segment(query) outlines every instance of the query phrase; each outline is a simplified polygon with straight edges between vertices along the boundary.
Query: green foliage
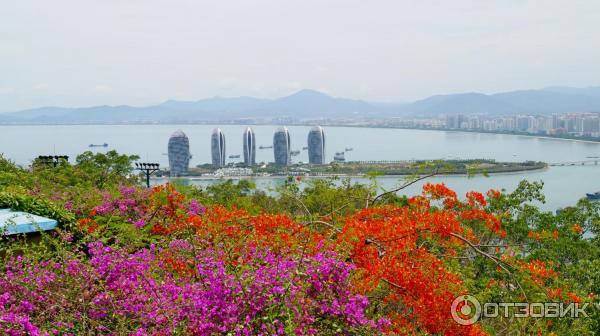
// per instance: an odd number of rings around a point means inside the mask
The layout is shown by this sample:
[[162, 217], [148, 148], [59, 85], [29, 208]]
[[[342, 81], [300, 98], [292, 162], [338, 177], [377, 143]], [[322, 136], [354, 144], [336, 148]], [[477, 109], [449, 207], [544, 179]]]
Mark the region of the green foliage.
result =
[[[600, 204], [583, 199], [573, 206], [562, 210], [556, 214], [538, 209], [537, 204], [544, 202], [543, 183], [522, 181], [514, 191], [491, 200], [487, 207], [492, 211], [501, 213], [502, 228], [507, 232], [506, 238], [501, 239], [493, 238], [479, 242], [483, 246], [489, 246], [488, 253], [497, 248], [510, 250], [513, 254], [521, 257], [524, 261], [537, 260], [549, 262], [560, 276], [545, 285], [564, 288], [564, 292], [578, 293], [585, 298], [590, 293], [600, 293], [600, 246], [597, 242], [597, 229], [600, 222]], [[551, 302], [556, 300], [544, 295], [531, 295], [526, 298], [516, 292], [498, 286], [490, 285], [489, 279], [503, 277], [508, 281], [522, 280], [525, 275], [515, 272], [512, 278], [508, 273], [498, 271], [498, 264], [488, 259], [480, 258], [473, 263], [461, 263], [461, 269], [472, 293], [476, 293], [477, 297], [484, 302]], [[600, 318], [595, 309], [590, 308], [591, 317], [574, 319], [570, 318], [552, 319], [553, 327], [557, 335], [576, 334], [594, 334], [600, 324]], [[540, 327], [536, 323], [547, 323], [542, 319], [518, 319], [514, 320], [488, 319], [483, 325], [490, 334], [533, 333]], [[524, 293], [540, 292], [534, 287], [524, 286]], [[577, 232], [576, 225], [581, 226], [582, 232]]]
[[0, 208], [9, 208], [16, 211], [21, 211], [54, 219], [58, 221], [63, 226], [68, 226], [74, 223], [75, 217], [73, 214], [66, 210], [58, 207], [54, 204], [46, 200], [27, 195], [4, 192], [0, 192]]
[[133, 161], [138, 160], [140, 156], [134, 155], [128, 155], [118, 154], [114, 149], [105, 153], [92, 153], [91, 151], [87, 151], [77, 156], [76, 161], [76, 166], [88, 176], [90, 180], [96, 187], [101, 188], [110, 180], [119, 179], [129, 175], [133, 172]]
[[21, 168], [17, 167], [14, 163], [5, 158], [0, 153], [0, 190], [4, 190], [2, 189], [19, 184], [25, 172]]
[[[503, 193], [496, 198], [490, 198], [486, 207], [490, 212], [497, 213], [507, 237], [491, 236], [478, 242], [482, 250], [490, 252], [496, 248], [507, 249], [524, 260], [538, 260], [552, 262], [554, 269], [560, 276], [551, 284], [584, 297], [588, 294], [600, 293], [600, 202], [593, 202], [583, 199], [572, 206], [555, 213], [540, 210], [538, 206], [545, 201], [542, 182], [521, 181], [515, 191]], [[85, 152], [77, 157], [74, 165], [63, 163], [56, 167], [35, 165], [30, 170], [22, 169], [0, 155], [0, 206], [51, 218], [58, 220], [64, 231], [74, 231], [73, 224], [79, 219], [86, 217], [93, 208], [101, 204], [106, 196], [117, 192], [120, 186], [137, 186], [136, 192], [144, 193], [131, 165], [138, 157], [134, 155], [123, 155], [111, 151], [106, 153]], [[342, 218], [366, 207], [381, 190], [377, 182], [378, 173], [371, 172], [369, 184], [353, 183], [350, 179], [330, 178], [314, 178], [306, 179], [290, 177], [274, 190], [258, 190], [253, 180], [223, 180], [205, 188], [179, 184], [175, 187], [189, 200], [197, 200], [204, 206], [221, 205], [231, 209], [242, 208], [253, 214], [259, 213], [286, 214], [298, 222], [324, 220], [340, 228]], [[499, 271], [496, 262], [473, 254], [445, 261], [449, 268], [459, 272], [470, 292], [476, 293], [478, 298], [490, 302], [519, 302], [525, 299], [516, 291], [489, 283], [493, 279], [503, 279], [513, 283], [527, 276], [515, 272], [513, 280], [510, 274]], [[100, 218], [106, 229], [92, 235], [109, 245], [119, 242], [138, 248], [159, 242], [146, 230], [138, 230], [125, 218], [112, 218], [108, 215]], [[596, 312], [588, 319], [558, 319], [553, 321], [556, 334], [600, 334], [600, 316]], [[483, 327], [491, 333], [535, 333], [536, 323], [544, 323], [531, 319], [514, 320], [492, 319], [484, 321]], [[392, 192], [379, 199], [376, 206], [393, 205], [407, 206], [407, 198]], [[422, 162], [413, 167], [422, 173], [438, 169], [452, 169], [443, 162]], [[523, 291], [531, 295], [527, 300], [550, 301], [536, 288], [524, 286]], [[486, 231], [480, 221], [464, 222], [477, 235]], [[57, 248], [45, 239], [39, 250], [46, 254], [57, 253]], [[487, 162], [469, 162], [472, 168]], [[341, 165], [334, 163], [331, 169], [338, 172]], [[64, 209], [67, 204], [72, 211]]]
[[247, 196], [256, 189], [256, 184], [250, 180], [243, 179], [236, 183], [232, 180], [222, 180], [219, 184], [208, 186], [207, 191], [211, 196], [213, 203], [220, 204], [227, 206], [235, 205], [240, 206], [240, 198]]

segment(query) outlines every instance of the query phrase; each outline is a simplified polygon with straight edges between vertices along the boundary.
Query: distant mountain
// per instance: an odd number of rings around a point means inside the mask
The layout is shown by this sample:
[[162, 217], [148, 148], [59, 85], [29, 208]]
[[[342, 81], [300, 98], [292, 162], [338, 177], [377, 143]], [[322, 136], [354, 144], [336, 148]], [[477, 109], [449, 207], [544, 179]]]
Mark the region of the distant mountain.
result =
[[587, 94], [589, 89], [575, 89], [571, 90], [551, 91], [553, 90], [532, 90], [516, 91], [496, 94], [492, 96], [495, 99], [510, 105], [514, 106], [514, 113], [543, 114], [585, 111], [600, 111], [600, 95], [596, 96]]
[[580, 88], [565, 87], [556, 86], [552, 87], [548, 87], [542, 90], [546, 91], [570, 94], [582, 95], [594, 97], [600, 97], [600, 86], [596, 87]]
[[250, 117], [252, 114], [264, 117], [284, 117], [309, 118], [332, 118], [355, 117], [365, 117], [372, 116], [383, 110], [376, 107], [369, 103], [363, 101], [339, 98], [335, 98], [314, 90], [302, 90], [292, 95], [274, 100], [265, 105], [248, 112]]
[[414, 116], [437, 116], [445, 114], [474, 114], [497, 115], [532, 114], [545, 114], [575, 112], [600, 112], [600, 87], [582, 88], [555, 87], [538, 90], [523, 90], [487, 95], [479, 93], [469, 93], [434, 96], [412, 103], [404, 108], [407, 113]]
[[323, 93], [312, 90], [302, 90], [289, 96], [271, 100], [248, 97], [223, 98], [217, 97], [194, 101], [182, 101], [170, 100], [154, 106], [143, 107], [121, 106], [103, 106], [80, 108], [45, 107], [17, 112], [0, 114], [0, 123], [90, 123], [129, 122], [184, 122], [221, 121], [239, 119], [263, 119], [292, 118], [298, 120], [304, 119], [368, 117], [380, 116], [388, 111], [389, 107], [377, 106], [363, 101], [332, 97]]
[[262, 99], [250, 97], [238, 97], [232, 98], [216, 97], [194, 101], [182, 101], [170, 100], [154, 106], [138, 107], [124, 105], [118, 106], [101, 106], [78, 108], [44, 107], [17, 112], [0, 114], [0, 123], [91, 123], [154, 122], [158, 123], [177, 122], [197, 122], [226, 121], [248, 119], [259, 119], [263, 120], [284, 119], [304, 120], [308, 119], [371, 118], [408, 116], [415, 117], [437, 117], [448, 114], [473, 114], [496, 115], [527, 114], [544, 114], [574, 112], [600, 112], [600, 87], [579, 88], [561, 87], [551, 87], [543, 89], [514, 91], [489, 95], [478, 93], [468, 93], [432, 96], [422, 100], [404, 104], [380, 103], [333, 97], [315, 90], [302, 90], [291, 95], [276, 99]]
[[441, 95], [434, 96], [412, 103], [404, 108], [411, 114], [417, 116], [435, 117], [444, 114], [486, 114], [490, 115], [501, 114], [510, 114], [514, 113], [514, 107], [511, 105], [496, 99], [492, 96], [479, 93], [465, 93], [463, 94]]
[[261, 99], [250, 97], [239, 97], [231, 98], [215, 97], [192, 102], [171, 100], [170, 100], [156, 106], [157, 108], [170, 110], [173, 111], [203, 111], [212, 112], [235, 113], [243, 113], [244, 111], [253, 110], [261, 107], [270, 102], [270, 100]]

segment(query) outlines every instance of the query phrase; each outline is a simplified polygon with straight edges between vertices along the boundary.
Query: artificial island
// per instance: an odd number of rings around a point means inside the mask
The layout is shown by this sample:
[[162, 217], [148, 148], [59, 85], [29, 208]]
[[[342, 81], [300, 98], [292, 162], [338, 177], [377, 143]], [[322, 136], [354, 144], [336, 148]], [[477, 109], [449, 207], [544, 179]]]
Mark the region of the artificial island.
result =
[[226, 177], [279, 176], [356, 176], [379, 175], [452, 174], [485, 174], [518, 172], [542, 169], [548, 167], [547, 163], [534, 161], [516, 162], [499, 162], [488, 159], [417, 160], [385, 161], [354, 161], [346, 159], [346, 153], [351, 152], [353, 148], [347, 148], [335, 153], [334, 160], [326, 163], [325, 154], [325, 133], [323, 127], [315, 126], [309, 130], [306, 146], [301, 148], [308, 151], [308, 163], [293, 162], [293, 157], [299, 154], [301, 150], [292, 150], [289, 131], [286, 127], [279, 127], [274, 131], [272, 146], [258, 146], [259, 150], [273, 149], [273, 162], [256, 162], [256, 152], [257, 148], [255, 134], [251, 126], [245, 129], [242, 136], [243, 146], [242, 158], [238, 155], [229, 155], [230, 159], [240, 158], [239, 162], [226, 162], [226, 141], [225, 134], [221, 128], [215, 128], [211, 135], [211, 163], [202, 164], [189, 168], [189, 162], [191, 157], [188, 138], [180, 129], [171, 136], [168, 143], [169, 170], [159, 172], [156, 176], [217, 178]]

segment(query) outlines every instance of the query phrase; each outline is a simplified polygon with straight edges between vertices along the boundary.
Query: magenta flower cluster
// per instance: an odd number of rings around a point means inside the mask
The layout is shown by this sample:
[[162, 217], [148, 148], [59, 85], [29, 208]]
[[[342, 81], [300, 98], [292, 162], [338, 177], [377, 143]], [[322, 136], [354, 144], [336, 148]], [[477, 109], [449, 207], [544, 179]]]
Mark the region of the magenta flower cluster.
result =
[[352, 293], [349, 278], [353, 267], [330, 254], [301, 255], [277, 254], [267, 249], [248, 246], [241, 251], [230, 252], [199, 241], [174, 240], [161, 249], [155, 246], [131, 252], [124, 249], [107, 246], [99, 242], [89, 244], [86, 250], [76, 254], [66, 252], [52, 260], [12, 257], [6, 262], [0, 276], [0, 327], [7, 335], [64, 335], [97, 334], [165, 335], [180, 334], [205, 335], [230, 333], [234, 335], [311, 335], [328, 326], [336, 326], [342, 330], [352, 330], [358, 328], [378, 328], [377, 324], [364, 315], [369, 302], [366, 297]]

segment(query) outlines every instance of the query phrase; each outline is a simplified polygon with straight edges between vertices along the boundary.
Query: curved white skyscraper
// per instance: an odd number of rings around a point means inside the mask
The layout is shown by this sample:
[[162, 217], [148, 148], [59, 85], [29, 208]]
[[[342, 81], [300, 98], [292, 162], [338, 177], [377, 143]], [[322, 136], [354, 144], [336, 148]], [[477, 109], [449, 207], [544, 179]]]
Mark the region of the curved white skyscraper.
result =
[[255, 165], [256, 161], [255, 159], [256, 155], [256, 151], [255, 134], [251, 127], [247, 127], [243, 134], [243, 148], [244, 162], [246, 166], [251, 166]]
[[274, 134], [273, 141], [274, 159], [276, 164], [281, 165], [287, 165], [291, 163], [291, 147], [289, 131], [286, 127], [280, 127], [276, 129]]
[[181, 176], [186, 174], [188, 170], [190, 157], [191, 157], [189, 149], [189, 142], [188, 138], [182, 130], [178, 130], [173, 133], [169, 139], [168, 144], [168, 155], [170, 170], [170, 177], [176, 177]]
[[223, 132], [220, 128], [215, 128], [212, 133], [211, 138], [211, 142], [212, 162], [213, 166], [217, 167], [221, 167], [225, 166], [225, 157], [226, 153], [225, 140], [225, 136]]
[[325, 136], [323, 128], [319, 126], [315, 126], [309, 131], [308, 138], [308, 155], [310, 164], [325, 164]]

